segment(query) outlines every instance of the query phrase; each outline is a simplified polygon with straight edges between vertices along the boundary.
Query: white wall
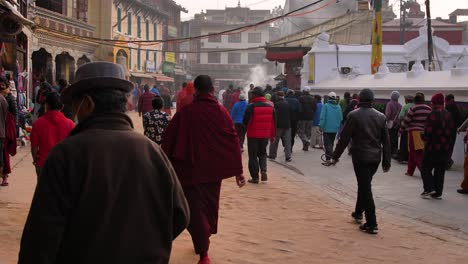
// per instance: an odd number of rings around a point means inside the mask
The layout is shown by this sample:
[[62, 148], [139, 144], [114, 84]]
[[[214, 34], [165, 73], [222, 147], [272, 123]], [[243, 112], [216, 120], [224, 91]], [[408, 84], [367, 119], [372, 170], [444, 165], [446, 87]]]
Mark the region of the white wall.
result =
[[[356, 46], [354, 51], [352, 47], [339, 46], [339, 51], [338, 55], [339, 61], [339, 67], [353, 67], [358, 66], [360, 74], [370, 74], [371, 70], [370, 66], [371, 62], [371, 46], [369, 45], [364, 47], [360, 46]], [[316, 84], [335, 76], [337, 65], [337, 57], [335, 45], [331, 45], [326, 49], [320, 50], [316, 50], [312, 52], [315, 56], [315, 82]], [[383, 62], [388, 64], [395, 63], [409, 63], [409, 59], [407, 58], [405, 50], [402, 45], [399, 52], [397, 46], [389, 46], [387, 50], [384, 45], [383, 54]], [[468, 46], [452, 46], [452, 47], [448, 56], [442, 57], [438, 57], [441, 61], [442, 70], [451, 70], [456, 64], [463, 51], [463, 47], [468, 49]], [[303, 86], [308, 84], [309, 57], [308, 54], [304, 57], [301, 81]]]
[[[202, 44], [202, 48], [209, 49], [213, 49], [217, 48], [221, 49], [234, 48], [232, 49], [240, 48], [244, 48], [260, 46], [264, 45], [265, 43], [269, 41], [269, 28], [262, 29], [250, 30], [246, 32], [241, 33], [242, 37], [242, 42], [238, 43], [229, 43], [228, 41], [229, 35], [221, 35], [221, 42], [209, 42], [207, 38], [201, 40]], [[260, 43], [248, 43], [248, 33], [262, 33], [262, 38]], [[223, 31], [226, 29], [202, 29], [201, 34], [203, 35], [215, 32]]]

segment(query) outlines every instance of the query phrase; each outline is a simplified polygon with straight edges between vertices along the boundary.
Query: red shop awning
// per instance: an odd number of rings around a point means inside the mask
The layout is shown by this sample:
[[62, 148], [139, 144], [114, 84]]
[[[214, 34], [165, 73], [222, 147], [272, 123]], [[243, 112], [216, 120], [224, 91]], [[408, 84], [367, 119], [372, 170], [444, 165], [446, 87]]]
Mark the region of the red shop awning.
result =
[[304, 54], [303, 50], [287, 51], [275, 51], [267, 50], [266, 57], [267, 59], [271, 61], [286, 62], [291, 60], [302, 59], [304, 55]]
[[155, 74], [151, 74], [157, 81], [162, 82], [174, 82], [174, 78], [166, 76], [162, 74], [154, 73]]

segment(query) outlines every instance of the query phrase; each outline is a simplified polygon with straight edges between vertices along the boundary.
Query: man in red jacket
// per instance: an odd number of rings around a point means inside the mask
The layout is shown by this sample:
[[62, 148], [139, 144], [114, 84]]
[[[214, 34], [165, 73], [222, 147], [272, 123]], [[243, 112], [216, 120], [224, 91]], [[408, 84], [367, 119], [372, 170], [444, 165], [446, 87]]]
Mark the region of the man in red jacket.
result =
[[153, 110], [152, 103], [153, 100], [156, 95], [155, 94], [150, 92], [149, 86], [146, 84], [144, 87], [144, 93], [140, 96], [138, 106], [138, 110], [140, 118], [141, 117], [143, 113], [144, 114]]
[[275, 129], [275, 114], [274, 109], [265, 99], [263, 90], [261, 87], [257, 87], [252, 90], [252, 99], [244, 115], [243, 123], [247, 128], [247, 137], [249, 160], [249, 169], [251, 176], [250, 183], [257, 184], [259, 183], [259, 169], [260, 171], [262, 181], [267, 181], [267, 151], [268, 139], [274, 139], [276, 130]]
[[45, 114], [34, 122], [31, 134], [31, 151], [33, 159], [33, 164], [35, 165], [37, 177], [40, 177], [41, 171], [44, 165], [46, 159], [49, 153], [54, 146], [68, 136], [74, 127], [74, 123], [70, 119], [66, 118], [62, 112], [63, 104], [59, 94], [55, 92], [48, 92], [45, 97]]

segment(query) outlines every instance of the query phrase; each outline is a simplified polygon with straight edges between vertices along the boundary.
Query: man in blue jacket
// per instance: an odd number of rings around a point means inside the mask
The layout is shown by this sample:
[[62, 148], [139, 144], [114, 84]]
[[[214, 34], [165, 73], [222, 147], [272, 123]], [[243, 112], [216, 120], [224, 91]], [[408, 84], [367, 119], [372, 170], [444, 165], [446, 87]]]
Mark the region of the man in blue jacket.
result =
[[336, 93], [330, 92], [328, 95], [328, 101], [322, 108], [320, 119], [319, 127], [323, 130], [323, 136], [326, 158], [326, 162], [323, 163], [323, 165], [329, 165], [330, 161], [332, 157], [336, 135], [339, 131], [340, 126], [343, 118], [343, 113], [340, 106], [336, 104]]
[[243, 124], [243, 120], [244, 114], [248, 105], [246, 101], [246, 95], [244, 94], [240, 94], [238, 102], [234, 104], [234, 105], [231, 111], [231, 117], [235, 125], [236, 130], [239, 137], [240, 145], [242, 152], [244, 151], [243, 148], [244, 143], [245, 139], [245, 134], [246, 132], [245, 127]]
[[323, 106], [322, 101], [322, 97], [319, 95], [314, 95], [315, 99], [317, 103], [317, 107], [316, 111], [314, 115], [314, 119], [312, 122], [312, 129], [311, 146], [316, 149], [322, 149], [323, 147], [323, 141], [322, 134], [319, 127], [321, 111]]

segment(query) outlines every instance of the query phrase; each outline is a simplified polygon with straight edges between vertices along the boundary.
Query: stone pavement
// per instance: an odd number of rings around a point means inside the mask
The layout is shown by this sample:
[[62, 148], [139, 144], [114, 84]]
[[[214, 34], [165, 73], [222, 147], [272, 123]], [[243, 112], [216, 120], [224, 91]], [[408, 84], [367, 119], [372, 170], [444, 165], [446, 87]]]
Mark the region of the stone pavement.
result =
[[[345, 159], [337, 168], [323, 168], [318, 161], [313, 160], [312, 156], [318, 154], [296, 152], [294, 156], [294, 165], [300, 165], [302, 156], [311, 168], [301, 175], [277, 163], [269, 162], [269, 183], [255, 185], [248, 185], [240, 190], [233, 179], [226, 180], [223, 184], [220, 214], [219, 233], [212, 238], [210, 254], [214, 263], [264, 264], [277, 263], [392, 263], [464, 263], [468, 257], [468, 241], [456, 237], [457, 232], [402, 216], [385, 209], [379, 208], [378, 214], [381, 233], [375, 237], [359, 232], [349, 216], [352, 209], [354, 187], [350, 184], [345, 188], [350, 189], [337, 196], [338, 191], [328, 190], [335, 184], [331, 180], [325, 189], [318, 181], [310, 180], [315, 178], [352, 177], [351, 168]], [[19, 241], [35, 185], [36, 180], [28, 148], [23, 148], [13, 160], [15, 165], [10, 187], [0, 187], [0, 264], [16, 264], [19, 247]], [[189, 234], [185, 231], [174, 243], [170, 264], [184, 264], [197, 262]], [[132, 113], [137, 130], [141, 131], [141, 121]], [[376, 186], [387, 184], [379, 180], [382, 176], [378, 174]], [[377, 189], [376, 193], [381, 197], [384, 190]], [[450, 202], [448, 198], [439, 202]], [[244, 154], [244, 164], [246, 164], [246, 154]], [[341, 196], [347, 199], [336, 199]], [[379, 200], [378, 205], [383, 207]]]
[[[377, 214], [382, 210], [391, 214], [405, 217], [436, 226], [440, 228], [452, 231], [461, 238], [468, 239], [468, 212], [467, 208], [468, 200], [468, 195], [461, 195], [456, 192], [463, 178], [463, 168], [454, 168], [446, 173], [443, 197], [442, 201], [421, 199], [419, 195], [423, 190], [420, 172], [416, 170], [415, 175], [411, 177], [404, 175], [406, 171], [406, 165], [400, 164], [393, 159], [390, 173], [383, 174], [381, 167], [374, 177], [373, 188], [377, 209]], [[344, 154], [337, 166], [325, 167], [321, 165], [321, 156], [324, 152], [322, 150], [312, 149], [308, 152], [303, 152], [301, 142], [297, 141], [293, 155], [293, 162], [284, 164], [284, 152], [279, 154], [277, 159], [279, 163], [287, 166], [297, 172], [304, 175], [304, 181], [319, 188], [338, 201], [349, 206], [354, 205], [356, 197], [356, 181], [350, 156]]]

